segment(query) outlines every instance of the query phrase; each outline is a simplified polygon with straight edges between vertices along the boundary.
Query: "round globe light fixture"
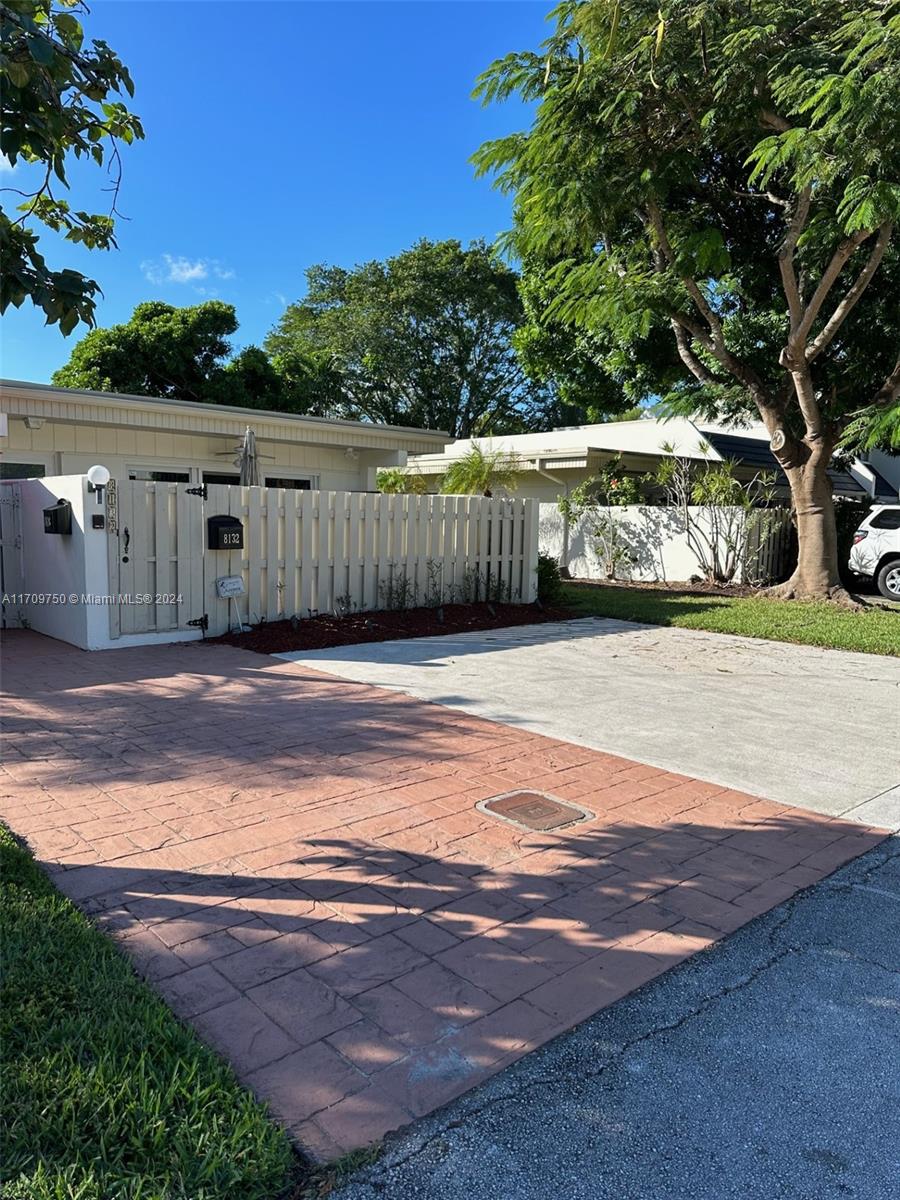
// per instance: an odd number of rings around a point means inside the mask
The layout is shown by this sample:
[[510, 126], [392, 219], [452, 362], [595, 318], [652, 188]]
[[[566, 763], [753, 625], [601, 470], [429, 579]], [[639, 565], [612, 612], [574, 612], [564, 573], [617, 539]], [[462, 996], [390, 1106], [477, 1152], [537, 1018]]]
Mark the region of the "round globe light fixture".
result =
[[87, 475], [88, 482], [95, 488], [103, 488], [109, 483], [110, 477], [110, 471], [104, 466], [100, 464], [96, 464], [89, 468]]
[[103, 504], [104, 490], [110, 481], [110, 472], [106, 467], [101, 464], [95, 464], [87, 470], [88, 492], [96, 492], [98, 505]]

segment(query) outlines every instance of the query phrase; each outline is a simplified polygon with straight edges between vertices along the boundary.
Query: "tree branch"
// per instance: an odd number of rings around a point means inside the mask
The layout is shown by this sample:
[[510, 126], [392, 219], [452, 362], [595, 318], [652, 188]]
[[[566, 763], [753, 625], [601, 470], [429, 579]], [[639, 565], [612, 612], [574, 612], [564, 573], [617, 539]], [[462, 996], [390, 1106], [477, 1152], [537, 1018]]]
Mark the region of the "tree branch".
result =
[[802, 298], [794, 264], [794, 256], [798, 240], [807, 222], [811, 203], [811, 186], [806, 186], [799, 195], [794, 210], [787, 227], [784, 239], [778, 253], [778, 261], [783, 287], [787, 300], [791, 323], [792, 334], [801, 322], [802, 314]]
[[[721, 324], [717, 314], [712, 309], [698, 284], [691, 276], [681, 274], [680, 277], [698, 310], [707, 322], [714, 343], [724, 349]], [[661, 211], [656, 201], [651, 199], [648, 203], [648, 213], [651, 226], [657, 238], [661, 250], [669, 266], [675, 266], [675, 256], [667, 235]]]
[[872, 406], [885, 407], [900, 399], [900, 355], [893, 369], [887, 377], [873, 399]]
[[680, 357], [688, 369], [700, 383], [709, 385], [723, 382], [710, 371], [695, 354], [691, 345], [687, 330], [676, 318], [670, 317], [670, 323], [675, 336], [678, 352]]
[[893, 222], [887, 221], [880, 226], [877, 240], [866, 262], [853, 284], [839, 303], [821, 331], [810, 343], [806, 351], [806, 358], [809, 363], [827, 347], [864, 292], [880, 263], [890, 241], [893, 231]]
[[858, 247], [871, 236], [874, 230], [859, 230], [839, 245], [822, 275], [818, 285], [797, 327], [792, 332], [789, 341], [790, 353], [798, 358], [805, 357], [805, 342], [824, 302], [846, 263]]

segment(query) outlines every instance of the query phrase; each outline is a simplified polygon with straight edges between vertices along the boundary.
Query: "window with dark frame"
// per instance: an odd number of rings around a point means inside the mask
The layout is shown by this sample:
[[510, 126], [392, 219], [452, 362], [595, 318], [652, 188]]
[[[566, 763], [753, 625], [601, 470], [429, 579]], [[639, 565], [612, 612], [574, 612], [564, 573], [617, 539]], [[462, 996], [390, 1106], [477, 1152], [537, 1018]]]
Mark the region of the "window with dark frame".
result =
[[15, 480], [44, 477], [47, 473], [44, 464], [32, 463], [24, 463], [4, 461], [0, 463], [0, 479]]
[[203, 471], [203, 484], [213, 484], [232, 485], [236, 486], [240, 484], [240, 478], [239, 474], [228, 473], [209, 471]]
[[134, 468], [128, 470], [128, 479], [135, 481], [143, 481], [185, 483], [190, 482], [190, 473], [186, 470], [160, 470], [149, 468]]
[[265, 481], [266, 486], [278, 488], [302, 490], [312, 490], [312, 480], [309, 478], [300, 478], [278, 477], [267, 475]]

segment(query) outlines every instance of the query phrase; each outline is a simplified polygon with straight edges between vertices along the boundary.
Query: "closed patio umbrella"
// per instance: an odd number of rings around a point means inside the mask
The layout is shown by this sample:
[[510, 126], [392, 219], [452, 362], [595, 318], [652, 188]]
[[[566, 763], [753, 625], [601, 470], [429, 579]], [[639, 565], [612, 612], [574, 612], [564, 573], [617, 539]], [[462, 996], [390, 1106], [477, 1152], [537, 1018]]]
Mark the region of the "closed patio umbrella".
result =
[[252, 486], [260, 484], [259, 460], [257, 451], [255, 433], [248, 425], [240, 448], [238, 464], [240, 473], [239, 480], [241, 486]]

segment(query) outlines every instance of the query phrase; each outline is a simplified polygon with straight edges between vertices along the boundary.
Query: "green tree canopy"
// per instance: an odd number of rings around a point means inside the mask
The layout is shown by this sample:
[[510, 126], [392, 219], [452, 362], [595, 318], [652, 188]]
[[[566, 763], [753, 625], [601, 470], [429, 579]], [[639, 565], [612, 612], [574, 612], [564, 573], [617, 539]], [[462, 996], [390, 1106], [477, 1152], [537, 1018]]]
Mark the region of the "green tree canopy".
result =
[[385, 262], [371, 261], [350, 270], [321, 264], [307, 270], [307, 296], [289, 307], [264, 344], [274, 361], [289, 362], [292, 356], [319, 365], [336, 415], [387, 423], [446, 430], [457, 437], [541, 427], [547, 420], [548, 391], [526, 377], [512, 345], [513, 334], [523, 317], [515, 273], [481, 242], [464, 249], [458, 241], [421, 242]]
[[234, 306], [218, 300], [210, 300], [195, 306], [177, 307], [158, 301], [140, 303], [127, 323], [92, 330], [74, 346], [69, 362], [53, 374], [53, 382], [60, 386], [286, 411], [308, 411], [310, 398], [303, 391], [305, 384], [298, 367], [291, 380], [286, 380], [262, 349], [250, 345], [232, 357], [230, 338], [238, 328]]
[[[14, 167], [20, 161], [39, 165], [43, 173], [34, 192], [8, 187], [3, 192], [22, 201], [11, 216], [0, 208], [0, 255], [3, 261], [0, 313], [29, 299], [44, 311], [48, 324], [58, 323], [62, 334], [68, 334], [81, 322], [93, 325], [98, 283], [71, 269], [51, 270], [38, 248], [40, 223], [60, 233], [69, 241], [104, 250], [115, 246], [114, 230], [120, 173], [119, 144], [143, 137], [141, 122], [116, 96], [134, 93], [128, 69], [103, 41], [85, 42], [80, 16], [88, 9], [75, 0], [6, 0], [0, 7], [0, 81], [4, 94], [0, 151]], [[55, 189], [67, 189], [66, 158], [91, 158], [99, 167], [109, 166], [113, 181], [112, 211], [100, 215], [74, 209]]]
[[523, 368], [532, 379], [552, 389], [554, 397], [552, 426], [594, 423], [632, 418], [641, 415], [641, 405], [658, 392], [665, 381], [679, 376], [677, 354], [666, 339], [651, 335], [637, 339], [634, 347], [618, 344], [606, 331], [573, 324], [557, 315], [555, 266], [533, 260], [525, 262], [519, 284], [524, 310], [524, 322], [512, 337]]
[[[827, 595], [839, 587], [833, 507], [826, 469], [836, 446], [856, 418], [866, 429], [891, 427], [900, 388], [900, 257], [894, 228], [900, 209], [900, 15], [898, 0], [673, 0], [660, 8], [657, 0], [567, 0], [555, 10], [555, 30], [540, 52], [509, 54], [484, 74], [477, 90], [487, 103], [515, 94], [537, 105], [531, 130], [483, 146], [475, 161], [516, 199], [512, 245], [551, 287], [550, 317], [598, 345], [637, 392], [660, 392], [674, 411], [761, 416], [792, 489], [800, 543], [800, 565], [783, 594]], [[666, 346], [662, 364], [651, 361], [661, 342]]]

